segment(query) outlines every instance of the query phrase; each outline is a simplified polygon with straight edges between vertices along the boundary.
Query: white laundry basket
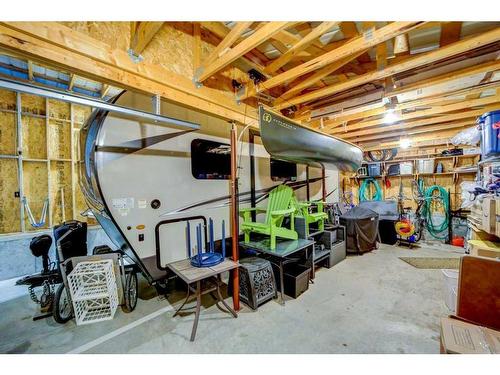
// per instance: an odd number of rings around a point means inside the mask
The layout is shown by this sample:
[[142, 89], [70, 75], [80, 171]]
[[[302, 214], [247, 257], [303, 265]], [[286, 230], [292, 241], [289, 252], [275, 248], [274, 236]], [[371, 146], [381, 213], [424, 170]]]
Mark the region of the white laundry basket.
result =
[[119, 302], [116, 282], [112, 259], [98, 261], [80, 262], [76, 266], [68, 276], [68, 282], [73, 305], [74, 312], [77, 325], [86, 324], [106, 320], [112, 320], [115, 313]]
[[443, 275], [444, 276], [443, 289], [445, 302], [448, 309], [455, 313], [456, 311], [457, 298], [458, 284], [458, 275], [459, 271], [451, 269], [442, 269]]

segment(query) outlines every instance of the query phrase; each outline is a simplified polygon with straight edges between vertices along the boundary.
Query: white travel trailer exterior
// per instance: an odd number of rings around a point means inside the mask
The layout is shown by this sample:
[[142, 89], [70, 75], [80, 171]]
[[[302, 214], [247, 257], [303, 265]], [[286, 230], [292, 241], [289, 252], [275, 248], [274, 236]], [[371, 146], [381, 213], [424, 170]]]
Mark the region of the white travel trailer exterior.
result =
[[[221, 222], [225, 219], [226, 235], [230, 233], [229, 224], [230, 172], [228, 172], [230, 124], [220, 119], [170, 103], [161, 102], [161, 114], [173, 118], [200, 125], [199, 131], [187, 128], [167, 127], [121, 118], [102, 111], [95, 111], [82, 131], [80, 140], [82, 155], [81, 175], [82, 188], [90, 207], [97, 219], [116, 246], [128, 253], [152, 282], [165, 275], [165, 271], [158, 268], [174, 261], [186, 258], [185, 223], [181, 222], [162, 226], [159, 231], [160, 256], [156, 257], [155, 226], [163, 220], [202, 215], [214, 219], [215, 240], [221, 239]], [[271, 177], [270, 157], [257, 137], [253, 149], [255, 169], [255, 189], [257, 201], [264, 206], [266, 191], [284, 182]], [[239, 195], [241, 208], [250, 206], [251, 174], [248, 135], [246, 130], [238, 147]], [[126, 92], [116, 100], [116, 104], [146, 111], [151, 111], [152, 102], [150, 97], [130, 92]], [[325, 186], [329, 202], [338, 201], [338, 171], [334, 169], [325, 169]], [[309, 187], [310, 199], [322, 198], [321, 168], [309, 168]], [[306, 199], [306, 166], [298, 164], [295, 182], [291, 183], [300, 199]]]

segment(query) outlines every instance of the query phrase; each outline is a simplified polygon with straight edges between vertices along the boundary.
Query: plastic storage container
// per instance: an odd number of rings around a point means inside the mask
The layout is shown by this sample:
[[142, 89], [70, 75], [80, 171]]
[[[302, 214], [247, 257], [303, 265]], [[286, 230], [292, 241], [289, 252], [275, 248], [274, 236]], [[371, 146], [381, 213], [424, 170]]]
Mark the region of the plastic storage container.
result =
[[400, 165], [400, 174], [403, 175], [409, 175], [413, 174], [413, 163], [411, 162], [401, 162]]
[[444, 278], [443, 291], [444, 293], [445, 303], [449, 310], [455, 313], [456, 311], [457, 298], [458, 282], [458, 270], [448, 269], [444, 269], [442, 270]]
[[[296, 298], [300, 296], [303, 293], [308, 290], [309, 282], [309, 275], [311, 271], [311, 268], [300, 264], [295, 263], [289, 265], [284, 268], [284, 290], [285, 294], [291, 297]], [[279, 271], [276, 266], [273, 265], [278, 291], [280, 288], [280, 282]]]
[[417, 160], [417, 167], [418, 173], [434, 173], [434, 159], [421, 159]]
[[373, 164], [368, 164], [368, 174], [370, 177], [374, 177], [381, 176], [381, 163], [371, 163]]
[[484, 114], [479, 118], [477, 122], [481, 129], [481, 153], [484, 159], [495, 155], [500, 153], [500, 141], [498, 137], [500, 133], [500, 129], [498, 129], [500, 126], [500, 111], [492, 111]]

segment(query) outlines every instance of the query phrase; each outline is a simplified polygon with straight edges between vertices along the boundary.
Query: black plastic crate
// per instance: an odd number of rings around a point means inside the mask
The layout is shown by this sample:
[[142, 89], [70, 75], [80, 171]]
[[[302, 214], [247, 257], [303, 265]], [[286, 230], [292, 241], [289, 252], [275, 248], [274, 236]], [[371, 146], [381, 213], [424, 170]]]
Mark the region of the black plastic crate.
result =
[[[303, 293], [308, 290], [309, 284], [309, 276], [311, 271], [310, 267], [305, 266], [297, 263], [293, 263], [284, 267], [284, 290], [285, 294], [293, 298], [297, 298]], [[279, 270], [277, 267], [273, 267], [278, 288], [280, 291], [280, 283]]]

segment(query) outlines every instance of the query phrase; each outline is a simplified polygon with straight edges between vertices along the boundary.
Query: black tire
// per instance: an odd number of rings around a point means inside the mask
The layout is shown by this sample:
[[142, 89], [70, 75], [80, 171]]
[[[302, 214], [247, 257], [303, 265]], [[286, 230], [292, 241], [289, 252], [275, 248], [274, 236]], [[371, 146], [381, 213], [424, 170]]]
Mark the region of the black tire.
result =
[[137, 275], [135, 271], [131, 271], [126, 273], [124, 291], [124, 303], [122, 306], [122, 310], [127, 313], [132, 312], [135, 308], [137, 304], [138, 294], [138, 280]]
[[53, 309], [53, 315], [54, 319], [57, 323], [64, 324], [73, 318], [73, 314], [71, 302], [69, 299], [63, 283], [61, 283], [57, 288], [54, 296]]

